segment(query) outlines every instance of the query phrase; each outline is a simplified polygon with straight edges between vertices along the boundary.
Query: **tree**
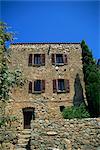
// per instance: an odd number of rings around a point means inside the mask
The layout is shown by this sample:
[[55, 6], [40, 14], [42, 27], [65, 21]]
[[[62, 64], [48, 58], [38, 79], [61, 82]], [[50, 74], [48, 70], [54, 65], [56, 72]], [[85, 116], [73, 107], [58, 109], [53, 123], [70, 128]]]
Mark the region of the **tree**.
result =
[[76, 76], [74, 84], [74, 88], [75, 94], [74, 95], [73, 102], [74, 106], [80, 106], [83, 102], [85, 105], [84, 99], [83, 90], [80, 79], [79, 74], [76, 74]]
[[84, 79], [85, 83], [86, 95], [88, 104], [88, 108], [90, 113], [92, 117], [98, 117], [100, 114], [100, 73], [95, 61], [93, 58], [92, 53], [89, 49], [84, 40], [81, 43], [82, 51], [82, 55], [83, 67]]
[[[10, 96], [11, 89], [16, 85], [19, 86], [23, 86], [24, 82], [24, 79], [22, 78], [22, 74], [21, 70], [18, 69], [13, 72], [11, 70], [10, 72], [9, 65], [8, 61], [10, 56], [9, 49], [8, 47], [7, 49], [7, 42], [11, 42], [13, 40], [14, 34], [13, 34], [10, 32], [8, 32], [8, 27], [5, 23], [1, 22], [0, 23], [0, 126], [2, 129], [2, 135], [0, 141], [1, 143], [4, 138], [5, 140], [5, 137], [3, 137], [7, 134], [5, 134], [7, 126], [7, 124], [16, 119], [15, 116], [10, 116], [5, 113], [6, 105], [8, 103]], [[11, 136], [10, 136], [10, 137], [14, 138]]]

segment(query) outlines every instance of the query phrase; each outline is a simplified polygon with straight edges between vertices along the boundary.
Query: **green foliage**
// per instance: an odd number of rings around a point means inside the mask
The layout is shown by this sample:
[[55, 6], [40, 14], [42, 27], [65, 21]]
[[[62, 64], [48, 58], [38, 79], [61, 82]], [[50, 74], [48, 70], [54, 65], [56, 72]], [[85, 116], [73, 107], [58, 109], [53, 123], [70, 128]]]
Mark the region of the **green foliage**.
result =
[[16, 120], [15, 116], [10, 116], [5, 113], [6, 106], [8, 102], [10, 95], [11, 89], [15, 86], [20, 86], [22, 87], [25, 81], [22, 76], [22, 73], [20, 69], [16, 69], [16, 70], [12, 72], [9, 68], [9, 62], [8, 62], [10, 54], [9, 52], [9, 48], [7, 48], [6, 44], [8, 43], [6, 42], [11, 42], [13, 39], [14, 34], [11, 34], [13, 33], [7, 31], [8, 28], [6, 24], [2, 22], [0, 22], [0, 127], [4, 128], [4, 133], [5, 131], [6, 127], [11, 125], [11, 122], [14, 122]]
[[86, 109], [85, 105], [83, 104], [82, 103], [79, 107], [75, 106], [65, 108], [62, 113], [64, 118], [66, 119], [70, 119], [79, 118], [79, 119], [86, 118], [90, 117], [90, 116], [87, 110]]
[[5, 126], [9, 124], [10, 126], [10, 123], [16, 121], [17, 119], [15, 116], [11, 115], [9, 116], [4, 116], [0, 118], [0, 128], [3, 126]]
[[6, 41], [12, 41], [13, 39], [14, 33], [8, 32], [7, 29], [8, 31], [8, 27], [6, 23], [2, 22], [0, 22], [0, 45], [4, 45]]
[[84, 103], [85, 105], [84, 99], [83, 90], [80, 79], [79, 74], [76, 74], [76, 77], [74, 83], [74, 88], [75, 94], [74, 92], [73, 102], [74, 106], [80, 106], [80, 104]]
[[15, 35], [9, 32], [7, 32], [8, 27], [7, 26], [5, 23], [1, 22], [0, 23], [0, 50], [1, 54], [0, 61], [0, 100], [7, 100], [9, 99], [9, 95], [12, 87], [17, 86], [15, 85], [19, 86], [23, 86], [25, 80], [22, 77], [22, 73], [20, 69], [17, 69], [13, 72], [12, 73], [9, 69], [8, 61], [9, 55], [9, 50], [6, 46], [6, 42], [9, 41], [10, 43], [13, 39], [13, 35]]
[[96, 117], [100, 116], [100, 72], [92, 55], [92, 53], [89, 49], [84, 40], [83, 42], [82, 40], [81, 45], [82, 49], [82, 53], [83, 59], [82, 58], [83, 64], [84, 79], [85, 83], [86, 95], [88, 104], [88, 108], [90, 113], [92, 117]]

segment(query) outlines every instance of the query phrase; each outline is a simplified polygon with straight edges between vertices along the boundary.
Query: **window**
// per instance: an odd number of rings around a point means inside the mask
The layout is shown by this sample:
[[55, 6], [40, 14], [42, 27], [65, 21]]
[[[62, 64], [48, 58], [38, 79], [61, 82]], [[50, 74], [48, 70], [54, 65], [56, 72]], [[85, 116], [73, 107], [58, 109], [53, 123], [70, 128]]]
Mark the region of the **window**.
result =
[[41, 55], [39, 54], [34, 54], [34, 64], [39, 65], [41, 64]]
[[45, 91], [45, 80], [35, 80], [33, 81], [29, 81], [29, 88], [28, 92], [32, 94], [33, 93], [44, 93]]
[[52, 64], [57, 65], [62, 65], [67, 64], [67, 55], [65, 54], [53, 54], [51, 55], [52, 59]]
[[63, 54], [56, 54], [56, 64], [59, 63], [57, 64], [61, 63], [64, 63], [63, 56]]
[[53, 92], [56, 93], [54, 92], [60, 93], [64, 92], [69, 93], [70, 91], [69, 80], [61, 79], [56, 79], [58, 80], [53, 80]]
[[29, 66], [38, 66], [45, 65], [45, 54], [29, 54], [28, 65]]
[[41, 91], [41, 80], [37, 80], [35, 81], [34, 82], [34, 91], [39, 91], [37, 92]]
[[58, 79], [58, 90], [60, 91], [64, 91], [65, 89], [64, 79]]

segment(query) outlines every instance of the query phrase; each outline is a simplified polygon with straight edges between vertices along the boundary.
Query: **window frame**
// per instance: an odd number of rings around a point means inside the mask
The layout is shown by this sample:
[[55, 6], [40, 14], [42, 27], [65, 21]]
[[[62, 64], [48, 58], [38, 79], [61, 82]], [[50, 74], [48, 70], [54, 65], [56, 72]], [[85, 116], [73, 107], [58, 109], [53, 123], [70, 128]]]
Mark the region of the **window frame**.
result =
[[[45, 53], [33, 53], [35, 54], [30, 53], [29, 55], [28, 53], [28, 65], [29, 67], [36, 66], [34, 67], [38, 66], [36, 67], [45, 66]], [[36, 57], [36, 55], [40, 55], [40, 63], [36, 63], [35, 59], [38, 59], [34, 57]]]
[[[61, 66], [69, 64], [68, 63], [68, 61], [67, 54], [63, 53], [52, 53], [51, 56], [52, 61], [52, 65]], [[63, 62], [61, 62], [61, 63], [56, 61], [57, 59], [57, 55], [62, 55]]]
[[[28, 93], [31, 94], [36, 94], [37, 93], [38, 94], [45, 93], [45, 80], [41, 79], [43, 80], [39, 79], [37, 79], [37, 80], [33, 80], [28, 82]], [[41, 85], [41, 90], [36, 91], [34, 87], [35, 87], [35, 81], [37, 81], [38, 80], [41, 82], [40, 85], [41, 83], [40, 87]]]
[[[65, 93], [66, 91], [65, 80], [64, 79], [57, 79], [57, 93]], [[60, 90], [59, 87], [59, 82], [62, 80], [63, 80], [64, 88], [64, 90]]]
[[[42, 81], [40, 80], [34, 80], [34, 89], [34, 91], [33, 89], [34, 93], [41, 93], [42, 91]], [[40, 81], [40, 85], [38, 86], [40, 86], [40, 90], [36, 90], [35, 88], [35, 84], [37, 84], [35, 82], [39, 81]]]
[[[59, 78], [61, 79], [53, 79], [53, 93], [70, 93], [70, 87], [69, 80], [67, 79], [63, 79]], [[58, 87], [58, 80], [64, 80], [64, 90], [59, 90]]]
[[[41, 66], [42, 65], [42, 58], [41, 57], [42, 57], [41, 54], [33, 54], [34, 55], [33, 64], [34, 66]], [[35, 63], [35, 59], [40, 59], [39, 61], [40, 61], [40, 63]], [[36, 57], [36, 55], [39, 56], [40, 58]], [[35, 57], [36, 57], [36, 58]]]
[[[63, 54], [59, 54], [55, 54], [55, 64], [58, 65], [64, 65], [64, 59]], [[57, 62], [57, 60], [59, 56], [60, 55], [61, 55], [62, 58], [61, 58], [63, 62]], [[57, 57], [57, 55], [58, 55], [58, 56]]]

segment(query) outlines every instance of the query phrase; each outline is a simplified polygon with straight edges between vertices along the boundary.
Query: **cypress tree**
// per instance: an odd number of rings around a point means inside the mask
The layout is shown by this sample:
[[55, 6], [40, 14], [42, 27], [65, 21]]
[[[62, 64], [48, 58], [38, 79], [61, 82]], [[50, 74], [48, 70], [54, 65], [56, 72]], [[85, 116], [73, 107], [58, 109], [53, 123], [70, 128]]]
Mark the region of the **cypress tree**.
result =
[[94, 59], [93, 58], [92, 53], [89, 49], [84, 40], [81, 42], [82, 52], [82, 56], [83, 66], [84, 80], [85, 82], [86, 96], [88, 104], [88, 107], [91, 117], [99, 117], [100, 115], [100, 72], [98, 68]]

